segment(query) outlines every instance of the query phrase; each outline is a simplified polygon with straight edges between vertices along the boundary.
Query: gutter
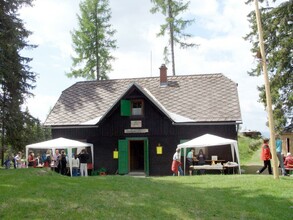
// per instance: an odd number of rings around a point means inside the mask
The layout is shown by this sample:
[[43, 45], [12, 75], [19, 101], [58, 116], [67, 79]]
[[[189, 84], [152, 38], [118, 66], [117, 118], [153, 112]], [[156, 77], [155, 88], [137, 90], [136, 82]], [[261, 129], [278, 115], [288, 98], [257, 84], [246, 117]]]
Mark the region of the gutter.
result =
[[181, 122], [175, 123], [177, 122], [172, 122], [173, 125], [237, 125], [242, 124], [242, 121], [238, 121], [240, 122]]
[[55, 126], [49, 125], [51, 126], [46, 126], [44, 127], [48, 127], [56, 129], [82, 129], [93, 128], [97, 128], [100, 126], [96, 125], [90, 125], [86, 126], [88, 125], [83, 126], [77, 125], [73, 126], [75, 125], [61, 126]]

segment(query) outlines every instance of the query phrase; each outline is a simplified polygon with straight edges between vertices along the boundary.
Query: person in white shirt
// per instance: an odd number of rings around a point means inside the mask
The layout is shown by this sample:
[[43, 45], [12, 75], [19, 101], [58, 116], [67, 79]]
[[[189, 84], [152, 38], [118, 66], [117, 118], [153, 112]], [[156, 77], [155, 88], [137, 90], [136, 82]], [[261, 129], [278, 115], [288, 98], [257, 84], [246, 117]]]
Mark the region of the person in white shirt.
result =
[[72, 159], [71, 163], [72, 161], [72, 175], [74, 176], [78, 176], [78, 172], [80, 164], [80, 163], [79, 159], [77, 155], [75, 155]]
[[20, 152], [18, 152], [14, 158], [14, 168], [16, 169], [17, 168], [21, 168], [21, 161], [22, 153]]
[[60, 154], [58, 148], [57, 150], [56, 148], [55, 153], [53, 156], [53, 163], [51, 165], [51, 169], [56, 171], [58, 174], [59, 172], [60, 165], [59, 167]]
[[175, 154], [174, 152], [173, 159], [171, 169], [172, 171], [174, 176], [177, 176], [179, 174], [183, 176], [183, 174], [184, 176], [183, 171], [181, 166], [180, 157], [181, 159], [180, 150], [181, 149], [177, 148]]

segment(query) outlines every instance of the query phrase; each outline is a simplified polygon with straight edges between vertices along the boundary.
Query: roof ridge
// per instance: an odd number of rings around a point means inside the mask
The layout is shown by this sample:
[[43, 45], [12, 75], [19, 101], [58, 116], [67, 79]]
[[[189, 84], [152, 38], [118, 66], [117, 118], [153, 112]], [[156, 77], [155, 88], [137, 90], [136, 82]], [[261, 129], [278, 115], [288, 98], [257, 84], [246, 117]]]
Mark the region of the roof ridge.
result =
[[[119, 78], [115, 79], [99, 80], [91, 80], [79, 81], [74, 84], [87, 83], [101, 83], [117, 81], [128, 81], [126, 80], [134, 81], [139, 80], [154, 79], [158, 79], [161, 77], [159, 76], [153, 76], [149, 77], [145, 77], [127, 78]], [[196, 74], [186, 75], [182, 75], [168, 76], [167, 74], [167, 78], [177, 78], [194, 77], [212, 76], [225, 76], [221, 73], [205, 73], [201, 74]]]

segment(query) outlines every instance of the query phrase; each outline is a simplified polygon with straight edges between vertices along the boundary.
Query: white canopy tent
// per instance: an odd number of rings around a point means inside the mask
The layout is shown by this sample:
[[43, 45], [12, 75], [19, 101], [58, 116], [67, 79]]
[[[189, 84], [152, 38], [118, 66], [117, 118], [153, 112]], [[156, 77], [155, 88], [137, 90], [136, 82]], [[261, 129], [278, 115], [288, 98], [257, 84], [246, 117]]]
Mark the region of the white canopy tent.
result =
[[93, 153], [93, 144], [89, 143], [82, 142], [74, 140], [64, 138], [60, 137], [61, 138], [58, 138], [46, 141], [28, 145], [26, 147], [26, 158], [28, 158], [28, 153], [29, 149], [50, 149], [52, 150], [52, 154], [55, 150], [56, 149], [67, 149], [69, 157], [68, 157], [70, 169], [70, 173], [72, 177], [72, 162], [71, 164], [72, 158], [72, 149], [75, 148], [80, 149], [80, 148], [84, 149], [86, 147], [91, 147], [92, 163], [94, 166]]
[[177, 147], [181, 149], [184, 149], [184, 170], [185, 172], [186, 160], [186, 148], [200, 148], [214, 146], [223, 147], [223, 145], [231, 145], [231, 150], [233, 162], [235, 162], [234, 153], [235, 152], [236, 154], [239, 171], [239, 174], [241, 174], [240, 163], [239, 153], [237, 141], [235, 140], [223, 138], [218, 136], [209, 134], [206, 134], [199, 137], [193, 139], [184, 143], [178, 145]]

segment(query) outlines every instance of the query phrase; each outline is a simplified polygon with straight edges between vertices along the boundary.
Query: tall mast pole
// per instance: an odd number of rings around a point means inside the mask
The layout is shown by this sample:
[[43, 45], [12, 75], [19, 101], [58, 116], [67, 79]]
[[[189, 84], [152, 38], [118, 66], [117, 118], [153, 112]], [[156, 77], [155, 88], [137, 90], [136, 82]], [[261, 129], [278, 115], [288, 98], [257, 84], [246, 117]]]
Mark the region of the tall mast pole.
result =
[[272, 163], [274, 179], [279, 179], [279, 172], [277, 164], [277, 159], [275, 141], [274, 123], [273, 116], [272, 105], [271, 101], [270, 84], [268, 76], [266, 61], [265, 46], [264, 48], [263, 35], [261, 21], [259, 8], [258, 5], [258, 0], [254, 0], [255, 4], [255, 8], [257, 25], [259, 37], [259, 43], [261, 55], [261, 63], [263, 68], [263, 72], [265, 84], [266, 99], [267, 105], [267, 111], [269, 123], [270, 137], [270, 145], [272, 157]]

